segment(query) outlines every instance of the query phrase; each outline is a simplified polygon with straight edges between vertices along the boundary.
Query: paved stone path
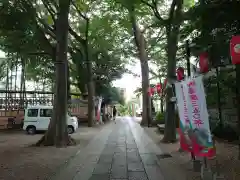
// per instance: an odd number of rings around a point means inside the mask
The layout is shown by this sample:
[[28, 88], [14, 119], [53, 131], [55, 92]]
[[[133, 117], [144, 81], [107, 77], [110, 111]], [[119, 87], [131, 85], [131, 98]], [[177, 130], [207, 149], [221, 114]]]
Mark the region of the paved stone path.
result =
[[64, 180], [68, 179], [79, 180], [164, 180], [156, 154], [160, 154], [161, 150], [148, 138], [141, 127], [129, 118], [119, 118], [116, 124], [112, 123], [105, 128], [103, 130], [82, 152], [81, 150], [77, 156], [59, 173], [52, 179]]

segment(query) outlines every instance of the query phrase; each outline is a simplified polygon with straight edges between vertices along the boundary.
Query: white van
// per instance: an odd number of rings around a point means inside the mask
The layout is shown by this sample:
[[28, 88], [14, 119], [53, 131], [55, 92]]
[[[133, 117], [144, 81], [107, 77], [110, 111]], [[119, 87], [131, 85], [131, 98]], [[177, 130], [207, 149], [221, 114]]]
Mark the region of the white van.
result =
[[[40, 105], [36, 106], [28, 107], [25, 111], [24, 115], [24, 119], [23, 130], [26, 130], [28, 134], [35, 134], [37, 130], [38, 131], [45, 131], [48, 129], [48, 125], [49, 125], [53, 110], [53, 106], [41, 106]], [[76, 117], [72, 117], [68, 115], [67, 116], [67, 126], [68, 124], [67, 130], [69, 134], [71, 134], [75, 132], [77, 130], [78, 126], [78, 121]]]

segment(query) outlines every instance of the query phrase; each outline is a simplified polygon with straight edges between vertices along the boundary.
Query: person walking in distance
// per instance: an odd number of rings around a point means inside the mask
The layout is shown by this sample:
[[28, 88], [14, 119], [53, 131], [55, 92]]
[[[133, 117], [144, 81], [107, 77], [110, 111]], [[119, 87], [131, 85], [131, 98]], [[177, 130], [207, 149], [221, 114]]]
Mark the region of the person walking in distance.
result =
[[113, 119], [115, 122], [116, 124], [116, 119], [117, 111], [115, 105], [113, 108]]

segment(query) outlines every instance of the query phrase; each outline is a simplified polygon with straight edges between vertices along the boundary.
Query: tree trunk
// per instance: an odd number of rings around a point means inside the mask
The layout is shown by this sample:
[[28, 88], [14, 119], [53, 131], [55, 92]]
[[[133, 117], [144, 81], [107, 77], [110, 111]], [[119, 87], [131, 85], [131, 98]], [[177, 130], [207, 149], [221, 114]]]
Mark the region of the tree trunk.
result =
[[134, 34], [135, 42], [138, 52], [141, 65], [142, 85], [142, 99], [143, 97], [142, 105], [143, 109], [142, 114], [142, 118], [141, 125], [150, 125], [151, 123], [152, 116], [151, 113], [151, 102], [149, 94], [148, 96], [149, 82], [149, 73], [148, 58], [146, 48], [146, 43], [145, 38], [138, 25], [137, 24], [134, 11], [134, 7], [131, 7], [133, 8], [129, 10], [130, 19], [132, 24], [133, 34]]
[[[17, 89], [17, 83], [18, 77], [17, 79], [18, 75], [18, 52], [16, 55], [15, 71], [15, 78], [14, 87], [14, 91], [18, 90]], [[15, 97], [14, 97], [16, 101], [17, 98], [17, 93], [15, 93]], [[16, 106], [16, 102], [15, 100], [14, 103], [15, 108]]]
[[71, 107], [71, 86], [70, 75], [70, 71], [69, 62], [67, 65], [67, 97], [68, 109], [72, 108]]
[[[146, 60], [145, 62], [141, 62], [141, 66], [142, 82], [142, 88], [143, 92], [142, 97], [143, 98], [142, 105], [143, 109], [142, 114], [142, 118], [141, 125], [150, 125], [151, 123], [151, 102], [150, 97], [148, 93], [149, 85], [149, 70], [148, 63]], [[140, 61], [142, 58], [140, 54], [140, 56]], [[145, 49], [144, 50], [145, 52]]]
[[[166, 26], [167, 36], [167, 54], [168, 58], [167, 71], [167, 78], [169, 83], [173, 83], [173, 80], [175, 80], [176, 74], [176, 55], [178, 47], [178, 37], [180, 28], [182, 12], [183, 0], [178, 0], [180, 1], [173, 0], [171, 7], [169, 19], [168, 26]], [[173, 96], [173, 88], [168, 86], [166, 90], [166, 104], [165, 125], [165, 129], [164, 133], [163, 142], [172, 142], [176, 141], [176, 126], [175, 117], [176, 119], [175, 112], [175, 103], [170, 101]]]
[[71, 100], [71, 95], [70, 92], [71, 94], [70, 90], [71, 86], [70, 76], [70, 72], [69, 63], [67, 63], [67, 96], [68, 100]]
[[155, 109], [153, 101], [153, 98], [150, 98], [151, 104], [152, 113], [155, 113]]
[[163, 97], [160, 97], [160, 109], [162, 114], [164, 112], [164, 108], [163, 101], [164, 103]]
[[89, 23], [89, 19], [86, 19], [86, 29], [85, 34], [86, 38], [85, 51], [86, 55], [87, 69], [87, 73], [88, 81], [87, 85], [88, 93], [88, 126], [91, 127], [93, 126], [93, 124], [95, 117], [95, 110], [94, 95], [94, 91], [93, 76], [92, 67], [92, 63], [89, 57], [88, 46], [88, 39]]
[[94, 96], [94, 91], [93, 82], [91, 81], [89, 82], [88, 83], [88, 127], [92, 127], [93, 125], [93, 124], [95, 117], [95, 111]]
[[68, 18], [70, 6], [70, 0], [59, 0], [59, 8], [57, 24], [56, 33], [57, 44], [56, 53], [56, 87], [55, 94], [56, 92], [56, 97], [55, 102], [56, 100], [54, 115], [56, 123], [56, 146], [61, 147], [68, 145], [67, 123], [67, 78], [68, 78], [67, 74], [68, 63], [67, 59], [68, 35]]
[[21, 76], [20, 89], [21, 93], [20, 94], [20, 108], [22, 109], [26, 108], [24, 106], [24, 95], [23, 91], [25, 91], [25, 63], [22, 57], [21, 60]]
[[42, 143], [45, 145], [55, 145], [58, 147], [63, 147], [69, 144], [69, 137], [67, 133], [67, 57], [68, 23], [68, 17], [70, 5], [70, 0], [59, 0], [59, 7], [56, 32], [57, 45], [56, 50], [56, 65], [55, 63], [56, 71], [56, 82], [55, 93], [53, 113], [52, 120], [50, 121], [49, 128], [47, 132], [43, 138], [38, 142], [38, 145]]
[[239, 137], [238, 142], [239, 149], [238, 152], [239, 150], [238, 154], [238, 158], [240, 161], [240, 105], [239, 107], [240, 103], [240, 66], [238, 63], [236, 66], [236, 95], [237, 105], [238, 109], [237, 107], [238, 124], [238, 139]]
[[[55, 145], [56, 129], [56, 120], [55, 113], [53, 113], [49, 124], [48, 129], [44, 136], [36, 143], [36, 146], [42, 146], [40, 145], [47, 146], [51, 146]], [[55, 112], [55, 109], [57, 105], [57, 100], [56, 102], [57, 97], [55, 92], [53, 100], [54, 103], [53, 106], [53, 112]], [[55, 89], [56, 87], [56, 83], [52, 83], [52, 85]], [[57, 57], [53, 57], [54, 62], [56, 58]], [[55, 52], [54, 53], [55, 55]]]
[[[165, 128], [163, 141], [166, 142], [172, 142], [176, 141], [176, 135], [175, 114], [175, 103], [170, 101], [173, 96], [173, 88], [168, 86], [166, 90], [166, 104], [165, 123]], [[168, 81], [170, 81], [174, 79], [176, 66], [176, 47], [177, 45], [171, 40], [169, 41], [168, 50], [168, 68], [167, 77]]]
[[[104, 104], [103, 108], [103, 112], [102, 119], [103, 117], [103, 122], [106, 122], [108, 120], [106, 114], [106, 106]], [[100, 111], [101, 111], [101, 110], [100, 109]]]

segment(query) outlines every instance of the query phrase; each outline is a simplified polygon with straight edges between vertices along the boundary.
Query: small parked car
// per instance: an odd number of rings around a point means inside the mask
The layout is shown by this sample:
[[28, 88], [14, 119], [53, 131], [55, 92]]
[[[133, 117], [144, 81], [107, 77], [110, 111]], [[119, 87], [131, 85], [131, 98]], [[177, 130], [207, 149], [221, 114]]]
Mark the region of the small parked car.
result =
[[[28, 134], [35, 134], [37, 130], [38, 131], [45, 131], [47, 130], [52, 116], [53, 110], [53, 106], [44, 106], [39, 105], [35, 106], [29, 107], [25, 110], [23, 125], [23, 130], [27, 131]], [[78, 121], [77, 117], [72, 117], [67, 114], [67, 130], [69, 134], [71, 134], [73, 133], [77, 130], [78, 126]]]

